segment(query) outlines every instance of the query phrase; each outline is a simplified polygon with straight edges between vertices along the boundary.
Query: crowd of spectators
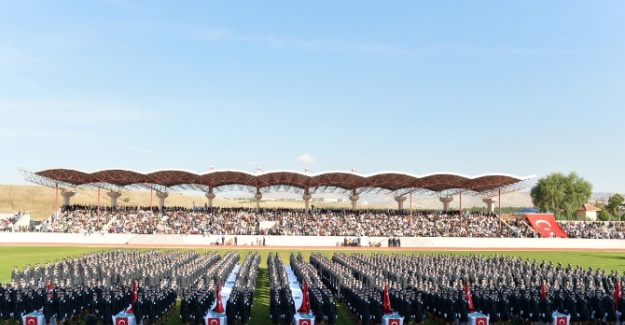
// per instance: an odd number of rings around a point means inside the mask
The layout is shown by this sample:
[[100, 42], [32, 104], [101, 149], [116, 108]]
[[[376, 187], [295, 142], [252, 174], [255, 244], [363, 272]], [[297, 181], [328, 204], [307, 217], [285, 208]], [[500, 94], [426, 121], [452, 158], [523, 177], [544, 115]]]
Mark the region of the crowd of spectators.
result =
[[511, 218], [507, 218], [505, 221], [510, 228], [515, 237], [536, 238], [540, 237], [539, 233], [533, 229], [528, 219], [521, 215], [519, 216], [515, 216]]
[[[114, 209], [75, 205], [63, 208], [61, 215], [55, 219], [51, 218], [44, 223], [43, 231], [95, 233], [174, 234], [184, 235], [197, 234], [208, 236], [213, 235], [281, 235], [304, 236], [344, 236], [399, 237], [459, 237], [504, 238], [515, 237], [534, 238], [539, 236], [525, 216], [519, 216], [502, 220], [494, 213], [462, 212], [419, 211], [413, 214], [403, 211], [386, 209], [353, 211], [348, 209], [315, 209], [311, 210], [278, 208], [272, 209], [201, 207], [190, 208], [178, 207], [166, 207], [161, 211], [153, 207], [121, 207]], [[625, 222], [558, 222], [570, 238], [625, 239]]]
[[0, 219], [0, 232], [18, 231], [23, 229], [15, 229], [15, 225], [24, 213], [21, 211], [19, 211], [10, 217]]
[[559, 224], [566, 233], [571, 238], [598, 239], [625, 239], [625, 222], [619, 221], [600, 222], [570, 221], [564, 222], [560, 221]]

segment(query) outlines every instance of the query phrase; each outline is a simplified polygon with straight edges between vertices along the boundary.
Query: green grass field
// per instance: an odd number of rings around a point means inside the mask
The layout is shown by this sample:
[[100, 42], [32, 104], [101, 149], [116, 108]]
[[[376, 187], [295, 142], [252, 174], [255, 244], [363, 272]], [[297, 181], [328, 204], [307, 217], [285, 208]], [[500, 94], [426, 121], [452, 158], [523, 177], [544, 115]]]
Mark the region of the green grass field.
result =
[[[361, 251], [353, 250], [321, 250], [322, 254], [330, 257], [336, 252], [372, 254], [377, 253], [391, 254], [400, 253], [408, 255], [415, 254], [444, 254], [467, 255], [471, 254], [486, 255], [498, 255], [517, 256], [539, 261], [545, 260], [565, 264], [570, 263], [574, 266], [579, 265], [585, 268], [591, 267], [594, 269], [599, 268], [607, 270], [617, 270], [621, 272], [625, 270], [625, 256], [621, 253], [583, 252], [558, 252], [554, 251], [542, 252], [527, 252], [523, 251], [509, 252], [498, 252], [494, 251], [482, 252], [467, 252], [433, 251], [429, 252], [415, 251], [393, 251], [389, 250], [379, 251], [365, 250]], [[113, 248], [55, 247], [12, 246], [14, 247], [0, 247], [0, 282], [5, 283], [10, 282], [10, 275], [14, 265], [22, 269], [25, 264], [43, 263], [47, 261], [54, 262], [55, 259], [62, 259], [73, 256], [78, 256], [86, 253], [111, 249]], [[253, 308], [251, 324], [267, 325], [271, 324], [269, 317], [268, 279], [266, 265], [266, 259], [269, 252], [279, 252], [284, 262], [288, 264], [290, 252], [301, 252], [306, 261], [314, 250], [280, 250], [260, 249], [261, 259], [259, 275], [257, 282], [257, 289], [255, 293], [255, 304]], [[339, 306], [339, 318], [337, 324], [352, 324], [346, 311]], [[181, 325], [177, 311], [174, 315], [166, 324], [171, 325]], [[243, 259], [251, 249], [239, 249]], [[222, 253], [234, 250], [232, 249], [210, 249]]]

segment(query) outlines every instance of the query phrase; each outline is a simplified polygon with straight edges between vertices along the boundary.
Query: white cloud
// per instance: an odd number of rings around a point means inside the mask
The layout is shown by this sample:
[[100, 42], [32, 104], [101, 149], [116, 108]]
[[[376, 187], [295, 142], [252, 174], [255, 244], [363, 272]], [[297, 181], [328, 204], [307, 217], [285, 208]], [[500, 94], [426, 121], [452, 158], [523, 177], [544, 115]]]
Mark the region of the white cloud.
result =
[[307, 153], [306, 153], [302, 155], [297, 157], [297, 160], [301, 162], [311, 164], [315, 162], [315, 157]]

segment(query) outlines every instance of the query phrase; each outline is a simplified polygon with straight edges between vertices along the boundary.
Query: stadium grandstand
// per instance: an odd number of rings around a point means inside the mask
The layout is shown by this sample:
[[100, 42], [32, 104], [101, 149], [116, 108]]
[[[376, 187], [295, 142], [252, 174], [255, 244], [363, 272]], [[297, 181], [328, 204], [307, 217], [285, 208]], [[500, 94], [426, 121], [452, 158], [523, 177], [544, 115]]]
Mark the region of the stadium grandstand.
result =
[[[450, 173], [441, 173], [418, 176], [405, 173], [389, 172], [361, 175], [354, 172], [326, 172], [313, 175], [307, 172], [279, 171], [252, 174], [233, 170], [216, 171], [212, 169], [207, 173], [201, 174], [174, 170], [158, 171], [146, 174], [120, 169], [105, 170], [89, 173], [68, 169], [51, 169], [38, 172], [21, 171], [25, 178], [33, 183], [57, 188], [57, 206], [59, 193], [63, 198], [61, 213], [52, 216], [37, 230], [68, 233], [165, 234], [215, 236], [349, 236], [357, 238], [364, 236], [383, 238], [420, 237], [521, 238], [558, 237], [605, 239], [625, 239], [625, 224], [620, 222], [578, 222], [556, 221], [553, 217], [530, 214], [502, 217], [494, 208], [494, 202], [501, 202], [501, 195], [528, 187], [534, 176], [523, 177], [501, 174], [491, 174], [471, 177]], [[256, 201], [256, 209], [216, 207], [211, 204], [216, 194], [234, 190], [252, 192]], [[280, 191], [303, 194], [304, 207], [297, 209], [261, 208], [260, 203], [263, 194]], [[122, 190], [150, 189], [159, 200], [159, 204], [145, 207], [119, 206], [117, 202]], [[352, 203], [352, 210], [309, 208], [312, 194], [335, 193], [348, 195]], [[166, 206], [165, 201], [169, 193], [181, 191], [204, 191], [208, 204], [191, 208]], [[359, 197], [365, 192], [392, 196], [397, 203], [397, 209], [357, 209]], [[89, 206], [70, 205], [75, 188], [98, 188], [98, 204]], [[442, 204], [441, 210], [417, 211], [412, 209], [412, 194], [437, 196]], [[487, 206], [486, 213], [462, 210], [462, 194], [481, 198]], [[99, 189], [105, 189], [111, 206], [100, 205]], [[458, 211], [448, 209], [454, 194], [460, 199]], [[410, 209], [405, 210], [402, 205], [410, 197]], [[344, 245], [355, 244], [351, 239], [340, 243]], [[389, 241], [389, 247], [397, 244]]]
[[472, 177], [451, 173], [438, 173], [419, 176], [398, 172], [385, 172], [368, 175], [361, 175], [355, 172], [326, 172], [313, 174], [290, 171], [276, 171], [251, 174], [246, 172], [231, 170], [216, 171], [211, 169], [208, 173], [198, 174], [186, 171], [166, 170], [144, 174], [132, 171], [119, 169], [105, 170], [89, 173], [68, 169], [52, 169], [36, 172], [22, 170], [25, 179], [36, 184], [53, 187], [61, 191], [65, 205], [70, 205], [70, 199], [74, 194], [73, 189], [79, 187], [88, 187], [108, 190], [107, 194], [111, 199], [111, 206], [115, 206], [121, 190], [148, 189], [154, 192], [159, 199], [159, 207], [164, 207], [168, 193], [180, 191], [203, 191], [208, 200], [208, 206], [212, 208], [212, 200], [216, 197], [216, 193], [234, 190], [247, 191], [253, 193], [259, 209], [263, 193], [282, 191], [302, 194], [305, 210], [309, 209], [312, 195], [318, 193], [336, 193], [347, 194], [355, 211], [361, 194], [373, 193], [391, 196], [397, 201], [399, 211], [403, 209], [403, 204], [412, 193], [438, 196], [443, 205], [443, 210], [447, 211], [453, 195], [459, 195], [460, 210], [462, 210], [462, 195], [481, 197], [487, 205], [489, 212], [493, 212], [494, 197], [527, 188], [535, 176], [521, 177], [503, 174], [489, 174]]

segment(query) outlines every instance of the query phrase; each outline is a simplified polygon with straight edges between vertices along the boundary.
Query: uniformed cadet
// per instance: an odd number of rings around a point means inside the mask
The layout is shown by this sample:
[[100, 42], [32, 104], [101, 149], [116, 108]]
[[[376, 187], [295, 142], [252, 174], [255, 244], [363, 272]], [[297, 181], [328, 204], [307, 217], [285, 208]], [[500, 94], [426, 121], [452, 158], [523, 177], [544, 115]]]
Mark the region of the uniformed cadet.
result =
[[617, 316], [615, 307], [615, 301], [613, 295], [609, 294], [605, 294], [602, 301], [603, 320], [606, 324], [611, 325], [615, 324], [617, 320]]
[[185, 293], [185, 295], [181, 298], [180, 307], [180, 318], [181, 320], [183, 325], [189, 325], [190, 322], [192, 318], [192, 315], [193, 301], [190, 293]]
[[619, 315], [618, 321], [622, 323], [620, 324], [625, 324], [625, 286], [622, 286], [621, 289], [621, 296], [619, 299], [618, 309]]
[[138, 299], [141, 299], [142, 303], [143, 311], [142, 315], [143, 313], [142, 321], [144, 325], [149, 325], [150, 323], [149, 318], [151, 314], [151, 303], [150, 294], [149, 290], [145, 290], [143, 293], [143, 297], [139, 297]]
[[294, 302], [292, 297], [290, 289], [289, 290], [288, 287], [284, 290], [284, 296], [282, 299], [282, 312], [284, 315], [285, 323], [288, 324], [292, 324], [294, 315], [296, 311], [295, 308]]
[[509, 297], [508, 292], [505, 288], [501, 294], [501, 299], [499, 300], [499, 304], [498, 309], [500, 313], [500, 318], [501, 322], [506, 323], [510, 322], [512, 319], [511, 303]]
[[150, 296], [150, 300], [148, 302], [149, 306], [150, 313], [149, 311], [148, 320], [150, 325], [158, 325], [157, 321], [160, 314], [160, 308], [159, 303], [157, 299], [156, 294], [152, 293]]
[[104, 294], [104, 298], [100, 302], [99, 310], [101, 314], [103, 324], [108, 325], [108, 324], [112, 324], [113, 308], [113, 302], [112, 300], [110, 291], [105, 291]]
[[203, 294], [199, 292], [196, 293], [193, 315], [194, 314], [195, 325], [196, 324], [203, 324], [204, 322], [204, 317], [206, 314], [207, 309], [205, 303]]
[[282, 313], [280, 295], [279, 291], [275, 289], [272, 289], [273, 293], [273, 296], [270, 301], [270, 316], [274, 325], [280, 324], [282, 317]]
[[11, 291], [7, 288], [4, 292], [2, 296], [0, 298], [0, 318], [2, 318], [4, 322], [4, 325], [8, 325], [10, 320], [13, 309], [14, 302], [11, 296]]
[[[137, 299], [134, 304], [133, 310], [135, 318], [135, 321], [137, 325], [141, 325], [143, 320], [145, 311], [145, 307], [143, 298], [143, 294], [139, 291], [137, 294]], [[184, 324], [187, 325], [189, 324]]]
[[56, 312], [56, 305], [54, 300], [53, 293], [52, 291], [48, 291], [46, 295], [47, 295], [45, 301], [43, 305], [43, 312], [45, 319], [47, 325], [50, 325], [51, 323], [52, 318], [55, 316]]
[[56, 304], [57, 304], [56, 317], [57, 324], [62, 325], [64, 325], [67, 319], [68, 313], [68, 302], [64, 291], [59, 291], [59, 293]]
[[336, 324], [337, 316], [337, 309], [336, 302], [332, 294], [326, 295], [327, 299], [327, 300], [324, 304], [324, 314], [328, 324], [332, 325]]
[[552, 296], [551, 295], [547, 293], [544, 298], [543, 297], [540, 301], [540, 311], [541, 315], [540, 320], [541, 322], [549, 324], [553, 321], [553, 316], [554, 308], [552, 300], [550, 296]]
[[251, 303], [249, 297], [249, 293], [245, 292], [243, 295], [243, 300], [240, 308], [240, 316], [241, 324], [243, 325], [247, 325], [249, 322], [251, 318]]
[[233, 325], [236, 323], [237, 319], [237, 306], [236, 295], [236, 291], [232, 291], [229, 297], [229, 298], [226, 303], [226, 308], [227, 324], [229, 325]]
[[14, 324], [16, 325], [20, 325], [22, 320], [22, 315], [26, 314], [26, 307], [25, 300], [23, 299], [21, 291], [18, 290], [16, 293], [16, 297], [15, 299], [13, 312]]
[[601, 324], [604, 316], [603, 307], [603, 290], [601, 289], [596, 289], [595, 294], [591, 302], [592, 316], [596, 324]]

